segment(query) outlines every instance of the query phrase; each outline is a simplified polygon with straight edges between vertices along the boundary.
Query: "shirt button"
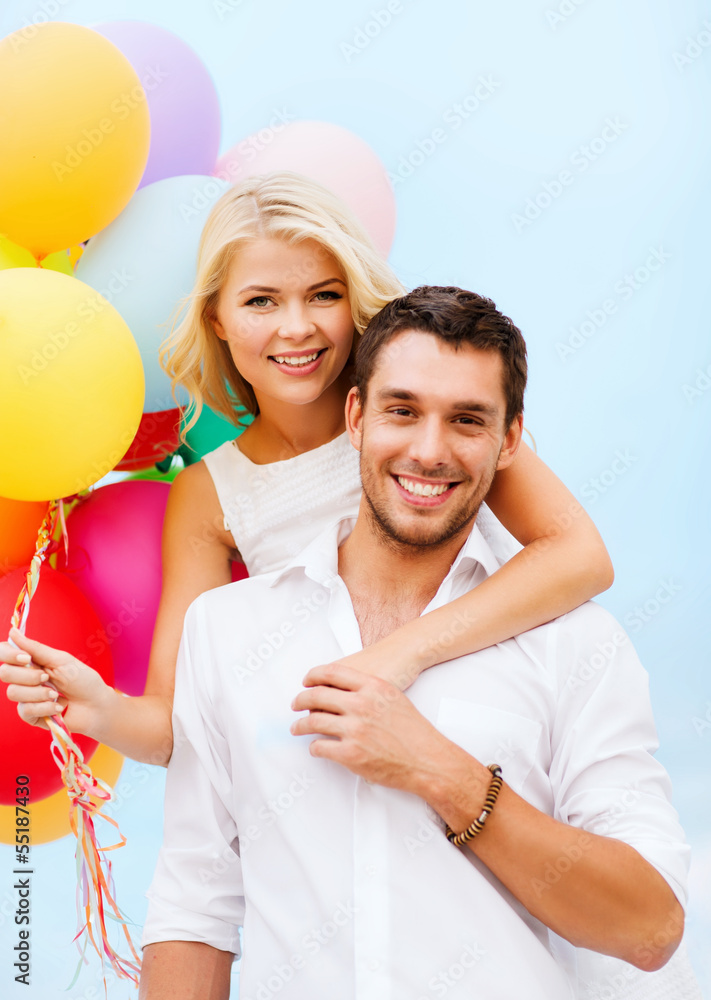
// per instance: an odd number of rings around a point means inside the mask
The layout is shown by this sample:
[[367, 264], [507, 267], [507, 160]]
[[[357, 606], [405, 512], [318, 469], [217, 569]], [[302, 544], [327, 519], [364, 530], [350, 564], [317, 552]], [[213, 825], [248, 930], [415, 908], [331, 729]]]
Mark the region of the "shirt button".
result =
[[365, 871], [367, 875], [372, 876], [376, 874], [377, 870], [375, 866], [371, 864], [371, 865], [366, 866]]

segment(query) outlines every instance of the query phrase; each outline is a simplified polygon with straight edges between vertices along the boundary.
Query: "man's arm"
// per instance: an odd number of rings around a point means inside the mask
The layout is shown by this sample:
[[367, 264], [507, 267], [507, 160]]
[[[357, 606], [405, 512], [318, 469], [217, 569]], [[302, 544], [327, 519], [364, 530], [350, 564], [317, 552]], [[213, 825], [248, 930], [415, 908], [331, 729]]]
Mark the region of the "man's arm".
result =
[[[575, 945], [610, 954], [649, 972], [664, 965], [681, 940], [684, 913], [666, 881], [633, 847], [611, 837], [600, 836], [550, 818], [505, 785], [483, 831], [469, 846], [533, 916]], [[337, 740], [316, 739], [311, 746], [312, 755], [330, 758], [368, 780], [414, 793], [429, 803], [453, 830], [461, 833], [480, 813], [492, 777], [489, 769], [438, 731], [395, 686], [341, 666], [330, 665], [312, 670], [304, 681], [310, 686], [296, 697], [292, 708], [311, 712], [292, 725], [292, 733], [336, 736]], [[545, 877], [551, 869], [557, 872], [564, 866], [566, 875], [553, 883]]]
[[230, 992], [230, 978], [233, 955], [202, 943], [185, 941], [168, 941], [147, 946], [143, 953], [139, 1000], [227, 1000]]
[[[659, 969], [668, 961], [682, 938], [685, 914], [666, 880], [633, 847], [616, 839], [591, 833], [558, 821], [541, 812], [504, 784], [483, 830], [468, 846], [531, 914], [574, 945], [618, 957], [647, 972]], [[458, 746], [443, 738], [446, 745], [432, 747], [431, 759], [423, 758], [410, 790], [427, 801], [456, 833], [463, 831], [480, 815], [492, 773]]]

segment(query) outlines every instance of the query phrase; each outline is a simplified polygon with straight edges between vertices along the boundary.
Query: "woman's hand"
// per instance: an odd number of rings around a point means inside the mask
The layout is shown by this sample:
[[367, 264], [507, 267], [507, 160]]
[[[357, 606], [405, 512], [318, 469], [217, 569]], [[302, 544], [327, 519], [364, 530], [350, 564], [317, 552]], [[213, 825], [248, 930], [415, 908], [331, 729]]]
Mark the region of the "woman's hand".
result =
[[354, 653], [342, 657], [330, 664], [322, 666], [340, 666], [353, 669], [368, 676], [377, 677], [392, 684], [402, 692], [412, 684], [423, 668], [417, 664], [415, 657], [408, 654], [405, 644], [388, 643], [389, 636], [385, 639]]
[[47, 717], [63, 713], [68, 730], [91, 736], [107, 707], [116, 695], [97, 672], [69, 653], [58, 650], [23, 636], [17, 629], [12, 629], [9, 636], [19, 649], [8, 642], [0, 643], [0, 679], [9, 685], [6, 693], [9, 700], [18, 703], [18, 714], [26, 723], [47, 728]]

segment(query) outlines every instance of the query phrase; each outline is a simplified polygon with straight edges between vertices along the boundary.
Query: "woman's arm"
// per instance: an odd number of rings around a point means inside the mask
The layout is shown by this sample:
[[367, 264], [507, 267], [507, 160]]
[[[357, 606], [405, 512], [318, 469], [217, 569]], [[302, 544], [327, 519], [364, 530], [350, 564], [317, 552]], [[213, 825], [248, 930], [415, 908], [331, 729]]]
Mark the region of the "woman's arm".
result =
[[486, 501], [498, 518], [525, 548], [469, 593], [406, 624], [384, 639], [362, 651], [339, 660], [363, 672], [383, 677], [405, 689], [423, 670], [438, 663], [488, 647], [562, 615], [607, 589], [613, 582], [613, 570], [609, 556], [594, 523], [567, 488], [530, 448], [522, 444], [511, 466], [498, 472]]
[[[69, 654], [25, 638], [13, 631], [12, 637], [25, 656], [6, 643], [0, 644], [0, 679], [10, 684], [7, 693], [10, 700], [20, 702], [20, 715], [27, 723], [45, 725], [43, 719], [65, 708], [64, 719], [70, 731], [86, 734], [134, 759], [148, 763], [167, 765], [172, 751], [171, 715], [176, 661], [185, 612], [192, 601], [203, 592], [231, 581], [230, 560], [238, 557], [230, 534], [224, 530], [222, 511], [209, 473], [202, 461], [180, 473], [171, 487], [163, 529], [163, 586], [151, 650], [145, 692], [141, 697], [125, 697], [106, 684], [97, 672]], [[21, 667], [29, 652], [37, 668]], [[56, 691], [43, 685], [48, 681], [55, 685]]]

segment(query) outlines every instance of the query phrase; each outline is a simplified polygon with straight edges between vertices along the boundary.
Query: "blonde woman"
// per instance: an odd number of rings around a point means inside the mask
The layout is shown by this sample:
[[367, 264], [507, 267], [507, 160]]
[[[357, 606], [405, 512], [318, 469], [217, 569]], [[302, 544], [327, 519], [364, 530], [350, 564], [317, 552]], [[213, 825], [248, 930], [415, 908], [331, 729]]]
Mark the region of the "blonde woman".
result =
[[[357, 511], [360, 494], [358, 459], [345, 434], [344, 410], [354, 345], [372, 317], [403, 288], [353, 215], [333, 194], [305, 177], [286, 173], [248, 180], [225, 193], [208, 218], [200, 246], [196, 283], [184, 317], [162, 350], [165, 367], [190, 396], [193, 422], [205, 402], [236, 424], [238, 403], [255, 417], [243, 433], [180, 473], [171, 488], [163, 533], [163, 584], [144, 696], [128, 698], [106, 685], [96, 672], [69, 655], [13, 633], [19, 651], [0, 643], [0, 678], [9, 683], [8, 695], [28, 723], [37, 724], [63, 708], [69, 729], [91, 736], [137, 760], [166, 764], [172, 751], [171, 710], [177, 652], [186, 608], [200, 593], [231, 581], [231, 561], [242, 558], [251, 574], [279, 569], [330, 521]], [[502, 566], [494, 575], [455, 602], [406, 624], [378, 643], [344, 658], [351, 666], [407, 687], [424, 668], [491, 645], [563, 614], [611, 585], [611, 564], [595, 526], [565, 487], [534, 453], [524, 446], [511, 466], [497, 475], [487, 501], [496, 517], [482, 507], [478, 520]], [[279, 635], [265, 635], [264, 658]], [[518, 552], [508, 532], [524, 547]]]

